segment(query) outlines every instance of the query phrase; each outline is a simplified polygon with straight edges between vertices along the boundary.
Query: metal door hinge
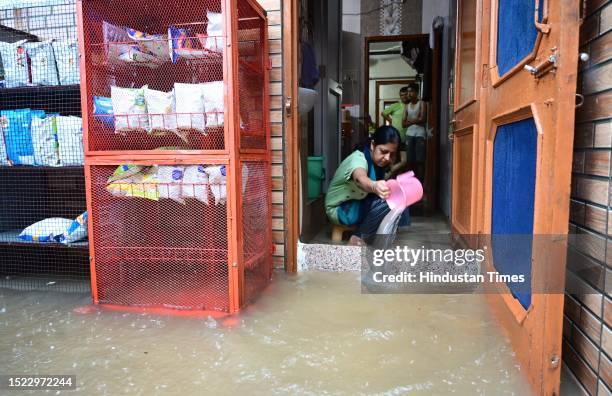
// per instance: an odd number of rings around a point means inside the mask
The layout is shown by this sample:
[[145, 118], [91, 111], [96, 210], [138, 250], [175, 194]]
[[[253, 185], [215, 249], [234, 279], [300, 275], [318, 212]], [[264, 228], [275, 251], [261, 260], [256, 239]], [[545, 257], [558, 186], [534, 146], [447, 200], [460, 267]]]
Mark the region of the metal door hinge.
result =
[[557, 354], [553, 354], [551, 357], [550, 364], [551, 368], [554, 369], [558, 368], [560, 364], [560, 358]]
[[285, 103], [285, 112], [287, 117], [291, 117], [292, 115], [292, 99], [291, 97], [287, 97]]
[[489, 81], [489, 73], [490, 67], [489, 69], [488, 64], [483, 64], [482, 71], [482, 87], [484, 88], [488, 87]]

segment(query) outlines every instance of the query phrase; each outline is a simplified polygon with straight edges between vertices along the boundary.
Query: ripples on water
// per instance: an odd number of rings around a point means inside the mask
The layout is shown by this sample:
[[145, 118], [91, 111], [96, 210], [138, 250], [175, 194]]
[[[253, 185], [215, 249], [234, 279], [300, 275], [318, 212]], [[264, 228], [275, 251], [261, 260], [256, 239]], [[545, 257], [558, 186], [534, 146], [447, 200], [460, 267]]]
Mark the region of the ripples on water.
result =
[[[90, 302], [88, 295], [41, 292], [24, 292], [0, 289], [0, 372], [20, 374], [75, 374], [80, 395], [152, 394], [267, 394], [313, 395], [358, 394], [396, 395], [404, 394], [527, 395], [529, 391], [508, 342], [490, 316], [483, 295], [360, 295], [359, 275], [352, 273], [337, 274], [312, 272], [295, 277], [279, 274], [261, 298], [234, 319], [191, 318], [81, 309]], [[75, 394], [66, 390], [60, 394]]]

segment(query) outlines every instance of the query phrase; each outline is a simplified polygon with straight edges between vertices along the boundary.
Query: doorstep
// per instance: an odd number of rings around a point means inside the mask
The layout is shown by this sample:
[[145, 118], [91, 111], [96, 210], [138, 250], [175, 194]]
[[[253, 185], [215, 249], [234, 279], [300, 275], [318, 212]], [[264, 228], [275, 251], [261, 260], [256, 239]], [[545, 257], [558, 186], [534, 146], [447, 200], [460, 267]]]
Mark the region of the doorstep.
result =
[[303, 271], [312, 270], [334, 272], [361, 271], [362, 258], [365, 250], [359, 246], [335, 245], [320, 243], [311, 243], [309, 244], [298, 242], [297, 267], [299, 272]]

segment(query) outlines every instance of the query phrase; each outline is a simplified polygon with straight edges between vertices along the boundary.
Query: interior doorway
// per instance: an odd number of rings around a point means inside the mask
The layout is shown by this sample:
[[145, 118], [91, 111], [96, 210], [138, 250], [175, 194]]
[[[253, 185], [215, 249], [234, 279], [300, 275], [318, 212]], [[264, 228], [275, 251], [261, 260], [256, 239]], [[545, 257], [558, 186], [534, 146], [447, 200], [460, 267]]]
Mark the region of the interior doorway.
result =
[[[441, 104], [442, 86], [440, 68], [442, 47], [440, 30], [434, 29], [428, 34], [379, 36], [359, 36], [361, 56], [352, 48], [343, 48], [346, 38], [342, 29], [342, 1], [300, 0], [299, 31], [299, 56], [298, 60], [300, 103], [310, 102], [311, 106], [301, 109], [299, 115], [299, 212], [299, 238], [301, 242], [332, 243], [331, 225], [325, 213], [325, 194], [338, 166], [359, 145], [367, 141], [369, 129], [382, 125], [386, 122], [381, 115], [388, 107], [400, 102], [399, 91], [409, 86], [417, 86], [419, 99], [424, 109], [423, 127], [426, 131], [423, 160], [408, 162], [405, 171], [414, 170], [424, 187], [424, 198], [410, 209], [412, 215], [430, 217], [439, 213], [439, 181], [438, 170], [448, 158], [440, 158], [440, 135], [447, 133], [439, 128], [441, 113], [449, 110]], [[349, 65], [343, 69], [343, 55], [344, 50], [351, 59], [344, 58]], [[359, 62], [358, 72], [346, 71]], [[448, 223], [448, 214], [440, 217]], [[349, 102], [343, 97], [346, 91]]]
[[[406, 106], [415, 107], [423, 106], [424, 120], [420, 125], [424, 134], [425, 143], [422, 147], [422, 153], [417, 152], [421, 147], [415, 150], [410, 144], [404, 145], [396, 159], [398, 172], [413, 170], [425, 188], [423, 200], [411, 207], [412, 214], [432, 216], [438, 209], [437, 187], [439, 182], [438, 171], [439, 154], [440, 85], [440, 46], [431, 47], [431, 42], [435, 43], [435, 37], [431, 40], [428, 34], [420, 35], [386, 36], [365, 37], [365, 74], [364, 107], [367, 112], [366, 119], [376, 127], [390, 123], [384, 115], [406, 110]], [[410, 87], [418, 90], [416, 102], [409, 105], [402, 102], [400, 91], [405, 91]], [[416, 135], [402, 125], [401, 138], [405, 140], [404, 135]], [[408, 140], [415, 137], [410, 136]]]

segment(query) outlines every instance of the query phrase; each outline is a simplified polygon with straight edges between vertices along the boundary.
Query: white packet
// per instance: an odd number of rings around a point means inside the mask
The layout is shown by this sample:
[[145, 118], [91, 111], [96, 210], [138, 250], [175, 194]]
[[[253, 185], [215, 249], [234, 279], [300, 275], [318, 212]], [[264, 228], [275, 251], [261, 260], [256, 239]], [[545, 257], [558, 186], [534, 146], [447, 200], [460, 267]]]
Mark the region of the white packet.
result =
[[215, 205], [223, 204], [227, 201], [226, 177], [223, 173], [225, 172], [225, 166], [210, 166], [205, 169], [205, 172], [208, 174], [211, 191], [215, 199]]
[[61, 166], [80, 165], [84, 163], [82, 119], [80, 117], [68, 116], [56, 116], [55, 118], [56, 130], [59, 148], [59, 158]]
[[177, 119], [174, 113], [174, 92], [163, 92], [146, 88], [144, 91], [146, 106], [149, 117], [149, 127], [151, 131], [160, 130], [173, 130], [177, 129]]
[[182, 186], [185, 167], [181, 166], [171, 166], [159, 165], [157, 168], [157, 175], [159, 198], [161, 199], [168, 198], [180, 203], [184, 203], [182, 196]]
[[195, 129], [203, 132], [205, 129], [203, 90], [202, 86], [198, 84], [193, 84], [175, 83], [174, 88], [175, 102], [177, 117], [177, 126], [181, 129]]
[[60, 85], [74, 85], [80, 83], [80, 62], [78, 52], [78, 45], [76, 41], [53, 41], [52, 43], [59, 76], [59, 81]]
[[213, 127], [222, 126], [224, 123], [224, 81], [214, 81], [214, 82], [201, 83], [202, 89], [202, 93], [204, 104], [204, 109], [206, 113], [206, 127]]
[[210, 12], [210, 10], [207, 14], [208, 23], [207, 26], [207, 38], [205, 48], [211, 51], [215, 51], [222, 52], [223, 50], [223, 15], [220, 13]]
[[59, 166], [59, 158], [57, 136], [55, 129], [55, 116], [48, 116], [44, 118], [34, 117], [33, 116], [31, 124], [31, 133], [34, 152], [34, 160], [36, 165], [43, 166]]
[[185, 168], [183, 179], [182, 196], [184, 198], [194, 198], [206, 204], [209, 204], [208, 195], [208, 176], [203, 165], [192, 165]]
[[115, 118], [115, 132], [143, 129], [149, 130], [149, 122], [144, 94], [145, 87], [139, 89], [131, 88], [123, 88], [111, 86], [111, 99], [113, 107], [113, 111]]
[[59, 80], [53, 48], [50, 42], [31, 42], [23, 44], [30, 59], [31, 67], [31, 81], [33, 85], [50, 86], [55, 86], [59, 85]]
[[5, 85], [6, 88], [11, 88], [25, 86], [29, 83], [28, 70], [28, 65], [26, 51], [24, 47], [26, 40], [24, 40], [13, 43], [0, 42], [0, 54], [4, 71]]

